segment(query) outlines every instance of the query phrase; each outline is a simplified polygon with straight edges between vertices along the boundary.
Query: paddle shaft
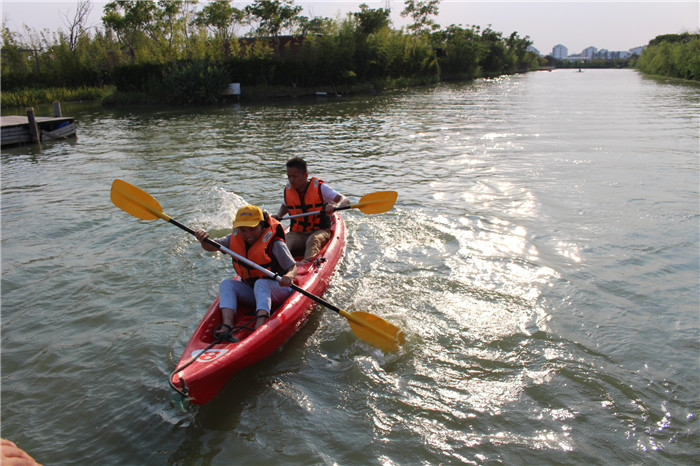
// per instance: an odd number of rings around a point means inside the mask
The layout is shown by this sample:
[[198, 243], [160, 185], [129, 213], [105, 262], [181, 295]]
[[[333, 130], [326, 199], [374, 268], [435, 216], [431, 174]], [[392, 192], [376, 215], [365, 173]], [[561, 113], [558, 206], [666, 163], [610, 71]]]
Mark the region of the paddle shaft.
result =
[[[397, 199], [398, 193], [394, 191], [381, 191], [364, 195], [358, 203], [346, 206], [334, 207], [332, 211], [337, 211], [349, 209], [358, 209], [366, 214], [375, 214], [387, 212], [393, 207]], [[327, 206], [325, 203], [322, 209], [314, 211], [300, 213], [280, 218], [279, 220], [283, 220], [319, 214], [324, 212]]]
[[[309, 212], [298, 214], [283, 217], [279, 219], [280, 221], [295, 218], [313, 215], [319, 214], [320, 213], [324, 211], [311, 211], [313, 212]], [[359, 206], [359, 204], [355, 204], [357, 205], [351, 205], [340, 207], [338, 207], [334, 208], [334, 212], [337, 211], [344, 210], [352, 208], [355, 208]]]

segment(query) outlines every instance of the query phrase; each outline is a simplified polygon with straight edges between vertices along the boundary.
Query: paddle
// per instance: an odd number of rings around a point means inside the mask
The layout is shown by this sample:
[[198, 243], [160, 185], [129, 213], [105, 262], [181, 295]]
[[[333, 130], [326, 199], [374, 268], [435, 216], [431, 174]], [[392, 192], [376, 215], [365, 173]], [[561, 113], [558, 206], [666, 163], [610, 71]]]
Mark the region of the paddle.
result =
[[[358, 203], [356, 204], [335, 208], [334, 211], [344, 210], [353, 208], [357, 208], [362, 212], [366, 214], [375, 214], [384, 213], [390, 210], [395, 204], [398, 194], [396, 191], [380, 191], [378, 192], [370, 193], [362, 197]], [[294, 218], [313, 215], [320, 213], [322, 211], [312, 211], [280, 218], [280, 220], [284, 220]]]
[[[404, 334], [399, 328], [379, 317], [369, 313], [358, 311], [350, 313], [333, 305], [292, 283], [292, 288], [298, 292], [346, 318], [353, 332], [360, 338], [386, 351], [396, 351], [405, 339]], [[180, 223], [165, 214], [157, 200], [141, 189], [117, 178], [112, 184], [111, 193], [111, 200], [118, 207], [128, 213], [140, 219], [149, 220], [160, 218], [195, 236], [195, 231]], [[280, 281], [281, 277], [208, 238], [206, 242], [249, 266], [259, 270], [271, 278]]]

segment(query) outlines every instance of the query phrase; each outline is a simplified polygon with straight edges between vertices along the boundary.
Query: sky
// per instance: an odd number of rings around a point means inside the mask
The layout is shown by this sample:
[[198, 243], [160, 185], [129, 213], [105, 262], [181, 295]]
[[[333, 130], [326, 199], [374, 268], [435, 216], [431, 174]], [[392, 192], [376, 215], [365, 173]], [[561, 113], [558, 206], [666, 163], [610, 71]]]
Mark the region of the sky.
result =
[[[620, 1], [616, 2], [594, 1], [585, 2], [569, 1], [507, 1], [441, 0], [436, 21], [443, 27], [451, 25], [490, 27], [506, 36], [516, 31], [520, 37], [528, 37], [542, 54], [550, 54], [554, 45], [561, 44], [568, 48], [570, 54], [578, 53], [589, 46], [612, 51], [626, 51], [632, 48], [645, 45], [657, 35], [687, 32], [697, 32], [700, 27], [700, 1]], [[3, 22], [12, 31], [22, 33], [25, 25], [37, 31], [66, 29], [76, 10], [77, 1], [0, 0]], [[400, 16], [404, 6], [403, 0], [350, 1], [328, 0], [296, 0], [295, 4], [304, 7], [302, 15], [342, 18], [349, 12], [358, 12], [360, 3], [366, 3], [371, 8], [390, 8], [393, 27], [398, 28], [408, 25], [408, 19]], [[101, 21], [102, 11], [105, 1], [92, 0], [93, 5], [88, 25], [102, 28]], [[232, 5], [242, 8], [253, 1], [235, 0]]]

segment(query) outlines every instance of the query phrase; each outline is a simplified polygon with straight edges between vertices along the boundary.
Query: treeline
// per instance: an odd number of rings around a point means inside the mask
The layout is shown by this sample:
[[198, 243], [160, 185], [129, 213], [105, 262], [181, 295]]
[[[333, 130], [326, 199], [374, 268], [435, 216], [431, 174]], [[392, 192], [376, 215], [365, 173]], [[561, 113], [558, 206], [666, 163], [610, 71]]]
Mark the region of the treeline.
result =
[[364, 4], [343, 19], [309, 18], [300, 15], [302, 8], [290, 0], [258, 0], [242, 9], [235, 8], [235, 2], [215, 0], [200, 7], [195, 0], [161, 2], [132, 0], [114, 1], [103, 6], [102, 29], [89, 30], [84, 22], [92, 6], [88, 0], [81, 0], [66, 29], [55, 32], [26, 30], [24, 37], [2, 25], [3, 47], [0, 66], [3, 92], [32, 88], [62, 87], [67, 88], [115, 86], [119, 94], [153, 102], [182, 103], [208, 103], [220, 100], [222, 89], [230, 82], [239, 82], [244, 86], [331, 87], [342, 90], [358, 86], [391, 87], [413, 82], [435, 82], [442, 79], [470, 79], [482, 76], [507, 74], [539, 68], [541, 59], [526, 49], [532, 42], [514, 32], [507, 37], [489, 28], [452, 26], [442, 29], [432, 20], [438, 14], [439, 0], [406, 0], [401, 13], [411, 24], [399, 30], [392, 28], [389, 9], [372, 9]]
[[674, 34], [660, 35], [651, 41], [640, 57], [637, 63], [637, 68], [646, 74], [665, 76], [690, 80], [700, 80], [700, 34], [682, 33], [684, 34]]
[[549, 64], [549, 66], [557, 68], [587, 68], [591, 69], [614, 68], [634, 68], [639, 57], [636, 54], [628, 58], [615, 58], [613, 59], [597, 58], [590, 60], [559, 60], [550, 56], [546, 57]]

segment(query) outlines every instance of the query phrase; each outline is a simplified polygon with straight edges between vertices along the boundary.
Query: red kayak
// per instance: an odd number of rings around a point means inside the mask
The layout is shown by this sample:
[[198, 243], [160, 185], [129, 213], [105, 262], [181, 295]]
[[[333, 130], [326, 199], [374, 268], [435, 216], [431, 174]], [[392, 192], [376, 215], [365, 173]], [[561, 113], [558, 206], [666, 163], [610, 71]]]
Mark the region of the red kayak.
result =
[[[170, 384], [179, 393], [195, 404], [205, 404], [215, 397], [231, 377], [241, 370], [260, 361], [273, 353], [298, 331], [307, 320], [317, 303], [299, 292], [293, 292], [291, 296], [275, 310], [265, 324], [254, 331], [255, 317], [253, 308], [239, 307], [232, 334], [238, 341], [216, 341], [214, 331], [222, 323], [218, 297], [206, 312], [187, 345], [177, 367], [170, 376]], [[322, 295], [329, 285], [333, 272], [342, 256], [345, 246], [345, 227], [343, 219], [337, 212], [332, 215], [331, 238], [317, 256], [299, 268], [295, 283], [300, 288], [317, 296]]]

